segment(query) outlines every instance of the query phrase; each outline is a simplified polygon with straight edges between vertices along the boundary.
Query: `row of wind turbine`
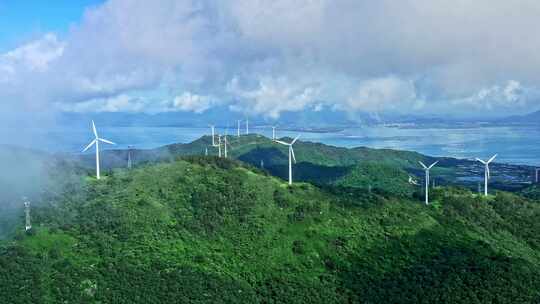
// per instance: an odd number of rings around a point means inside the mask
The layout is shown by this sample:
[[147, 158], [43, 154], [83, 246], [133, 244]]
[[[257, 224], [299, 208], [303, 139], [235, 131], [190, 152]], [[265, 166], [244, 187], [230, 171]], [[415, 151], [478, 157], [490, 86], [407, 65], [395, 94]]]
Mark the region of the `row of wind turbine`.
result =
[[[480, 162], [484, 165], [484, 196], [488, 196], [488, 180], [491, 178], [490, 173], [489, 164], [498, 156], [496, 154], [486, 161], [481, 159], [477, 158], [475, 159]], [[437, 161], [427, 167], [423, 162], [419, 161], [420, 164], [425, 171], [425, 205], [429, 204], [429, 189], [430, 169], [432, 168], [439, 162]], [[414, 184], [412, 178], [413, 177], [409, 177], [409, 183]]]
[[[289, 184], [292, 184], [292, 162], [296, 163], [296, 158], [294, 152], [293, 146], [300, 136], [299, 134], [292, 142], [288, 143], [276, 139], [276, 126], [272, 126], [272, 141], [284, 145], [288, 147], [288, 154], [289, 162], [288, 160], [289, 176]], [[211, 124], [212, 138], [212, 146], [218, 147], [218, 157], [222, 157], [222, 148], [221, 150], [222, 144], [221, 135], [218, 134], [218, 142], [215, 146], [215, 127]], [[223, 138], [224, 154], [225, 159], [228, 157], [227, 152], [228, 152], [227, 147], [228, 143], [226, 134]], [[237, 136], [240, 136], [240, 125], [241, 121], [239, 119], [237, 122]], [[249, 131], [249, 123], [246, 118], [246, 135]], [[208, 150], [209, 149], [205, 148], [205, 155], [208, 155]]]
[[[100, 142], [108, 144], [115, 145], [115, 143], [109, 140], [99, 137], [97, 129], [93, 120], [92, 121], [92, 128], [94, 139], [84, 148], [83, 153], [90, 149], [93, 146], [95, 146], [96, 162], [96, 177], [99, 181], [100, 177], [100, 153], [99, 144]], [[284, 145], [288, 147], [288, 166], [289, 176], [288, 180], [289, 184], [292, 184], [292, 162], [296, 163], [296, 159], [293, 147], [294, 143], [299, 139], [300, 134], [289, 143], [276, 139], [275, 131], [276, 127], [272, 125], [272, 141]], [[476, 158], [477, 161], [481, 162], [484, 166], [484, 195], [488, 196], [488, 180], [491, 179], [489, 165], [497, 156], [496, 154], [486, 161]], [[437, 161], [428, 166], [419, 160], [420, 164], [425, 171], [425, 205], [429, 204], [429, 188], [430, 170], [439, 162]], [[215, 142], [215, 126], [211, 124], [212, 140], [212, 146], [218, 147], [218, 156], [222, 158], [222, 136], [218, 134], [218, 143]], [[224, 157], [228, 158], [228, 144], [227, 135], [223, 135]], [[128, 169], [132, 166], [131, 146], [129, 146], [128, 157]], [[238, 122], [237, 136], [240, 134], [240, 119]], [[246, 135], [249, 131], [248, 122], [246, 119]], [[409, 176], [409, 183], [416, 184], [416, 182]], [[208, 148], [205, 148], [205, 155], [208, 155]]]

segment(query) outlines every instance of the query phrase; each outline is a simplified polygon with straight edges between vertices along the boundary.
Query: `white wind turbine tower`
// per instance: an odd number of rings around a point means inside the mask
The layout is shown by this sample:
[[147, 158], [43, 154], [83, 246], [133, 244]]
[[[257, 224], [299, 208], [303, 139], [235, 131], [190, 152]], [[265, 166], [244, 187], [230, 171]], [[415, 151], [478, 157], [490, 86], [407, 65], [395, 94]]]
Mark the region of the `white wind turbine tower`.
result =
[[128, 148], [128, 158], [127, 163], [128, 161], [127, 165], [128, 169], [132, 169], [132, 150], [133, 146], [129, 145]]
[[247, 117], [246, 119], [246, 135], [250, 134], [249, 133], [249, 121]]
[[83, 153], [87, 151], [88, 149], [94, 145], [95, 145], [96, 149], [96, 177], [99, 181], [100, 177], [100, 169], [99, 148], [99, 141], [109, 144], [115, 145], [115, 143], [105, 139], [99, 138], [95, 125], [94, 121], [92, 119], [92, 125], [93, 131], [95, 138], [83, 151]]
[[218, 157], [220, 158], [222, 157], [221, 142], [221, 135], [218, 134]]
[[30, 210], [30, 202], [25, 198], [24, 197], [25, 215], [25, 231], [29, 231], [32, 227], [31, 225]]
[[240, 130], [241, 120], [237, 120], [237, 136], [240, 137]]
[[227, 158], [228, 156], [227, 143], [228, 145], [227, 139], [227, 135], [225, 135], [224, 138], [224, 157]]
[[226, 158], [228, 157], [227, 142], [227, 138], [229, 130], [229, 126], [227, 124], [227, 128], [225, 130], [225, 134], [223, 136], [224, 155], [225, 159]]
[[485, 161], [482, 160], [478, 158], [475, 159], [485, 165], [484, 188], [484, 195], [487, 196], [488, 194], [488, 181], [490, 177], [490, 174], [489, 165], [497, 156], [497, 154], [494, 154], [489, 160]]
[[425, 172], [425, 204], [428, 205], [429, 203], [429, 199], [428, 194], [429, 196], [429, 185], [430, 169], [435, 166], [438, 162], [438, 161], [435, 162], [428, 167], [423, 162], [419, 161], [420, 165], [424, 168]]
[[296, 162], [296, 161], [293, 148], [293, 144], [297, 141], [300, 136], [299, 134], [291, 143], [287, 143], [279, 140], [275, 140], [275, 142], [285, 145], [289, 147], [289, 185], [293, 184], [292, 183], [292, 161], [294, 160], [295, 164]]
[[276, 126], [272, 126], [272, 141], [273, 139], [275, 142], [276, 138], [275, 132]]
[[215, 127], [214, 125], [210, 125], [211, 129], [212, 142], [212, 146], [215, 147], [216, 147], [215, 140]]

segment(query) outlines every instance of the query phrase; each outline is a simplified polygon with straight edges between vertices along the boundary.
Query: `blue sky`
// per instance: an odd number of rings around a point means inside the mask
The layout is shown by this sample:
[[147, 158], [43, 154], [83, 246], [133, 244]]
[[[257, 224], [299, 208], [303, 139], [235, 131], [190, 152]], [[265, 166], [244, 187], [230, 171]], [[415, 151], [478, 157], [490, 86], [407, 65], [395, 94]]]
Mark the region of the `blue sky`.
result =
[[10, 1], [0, 0], [0, 114], [12, 111], [120, 112], [188, 112], [203, 114], [216, 105], [242, 114], [277, 119], [284, 113], [308, 110], [376, 114], [477, 116], [484, 117], [523, 114], [540, 109], [540, 38], [536, 30], [540, 25], [540, 1], [522, 0], [519, 6], [505, 0], [485, 0], [448, 2], [415, 0], [400, 1], [390, 0], [257, 0], [216, 1], [212, 0], [136, 0]]
[[56, 0], [52, 1], [42, 0], [0, 0], [0, 52], [8, 50], [15, 47], [23, 42], [47, 32], [55, 32], [61, 34], [65, 32], [69, 29], [70, 24], [80, 21], [82, 15], [86, 7], [98, 5], [104, 1], [98, 0]]

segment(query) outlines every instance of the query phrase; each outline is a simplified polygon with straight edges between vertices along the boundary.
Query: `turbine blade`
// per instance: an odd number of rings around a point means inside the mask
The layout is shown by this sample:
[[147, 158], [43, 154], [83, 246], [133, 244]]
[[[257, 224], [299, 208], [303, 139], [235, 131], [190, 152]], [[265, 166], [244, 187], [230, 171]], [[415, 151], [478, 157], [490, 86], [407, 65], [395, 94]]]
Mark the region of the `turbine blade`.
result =
[[275, 140], [275, 142], [285, 145], [290, 145], [290, 144], [279, 140]]
[[291, 143], [292, 146], [296, 141], [297, 141], [300, 136], [300, 134], [295, 138], [294, 139]]
[[497, 156], [497, 154], [496, 154], [490, 158], [487, 162], [488, 163], [492, 162]]
[[87, 146], [86, 147], [82, 152], [84, 153], [85, 152], [96, 143], [96, 140], [95, 139]]
[[421, 161], [419, 161], [419, 163], [424, 169], [428, 169], [428, 167]]
[[92, 119], [92, 124], [93, 132], [95, 136], [95, 138], [98, 138], [98, 135], [96, 127], [94, 122]]
[[490, 179], [490, 173], [489, 166], [490, 165], [486, 164], [486, 168], [487, 178]]
[[482, 163], [482, 164], [486, 164], [486, 162], [478, 158], [476, 158], [476, 161], [478, 161]]
[[292, 149], [292, 144], [290, 147], [290, 152], [291, 150], [292, 157], [294, 161], [295, 164], [296, 162], [296, 160], [293, 148]]
[[106, 143], [114, 145], [116, 145], [115, 143], [105, 139], [99, 138], [98, 139], [98, 140], [103, 142]]
[[437, 161], [435, 162], [428, 167], [428, 169], [430, 169], [436, 165], [439, 161]]

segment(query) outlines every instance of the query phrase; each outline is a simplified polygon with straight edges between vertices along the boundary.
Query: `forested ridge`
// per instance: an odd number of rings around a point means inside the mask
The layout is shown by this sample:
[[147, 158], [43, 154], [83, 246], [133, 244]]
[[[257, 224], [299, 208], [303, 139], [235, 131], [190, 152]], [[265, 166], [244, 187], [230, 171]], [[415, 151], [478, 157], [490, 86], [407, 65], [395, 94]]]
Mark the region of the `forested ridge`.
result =
[[[208, 157], [183, 157], [160, 163], [141, 165], [132, 170], [115, 169], [100, 181], [80, 175], [65, 180], [61, 191], [42, 196], [33, 211], [33, 229], [28, 233], [19, 231], [1, 244], [0, 252], [0, 298], [2, 303], [540, 303], [540, 203], [533, 198], [502, 192], [483, 198], [465, 189], [445, 187], [432, 189], [432, 205], [421, 204], [418, 191], [400, 183], [405, 173], [367, 163], [347, 173], [337, 182], [317, 184], [297, 183], [290, 186], [267, 172], [238, 161]], [[368, 176], [380, 176], [369, 180], [373, 185], [370, 192], [364, 187]]]

